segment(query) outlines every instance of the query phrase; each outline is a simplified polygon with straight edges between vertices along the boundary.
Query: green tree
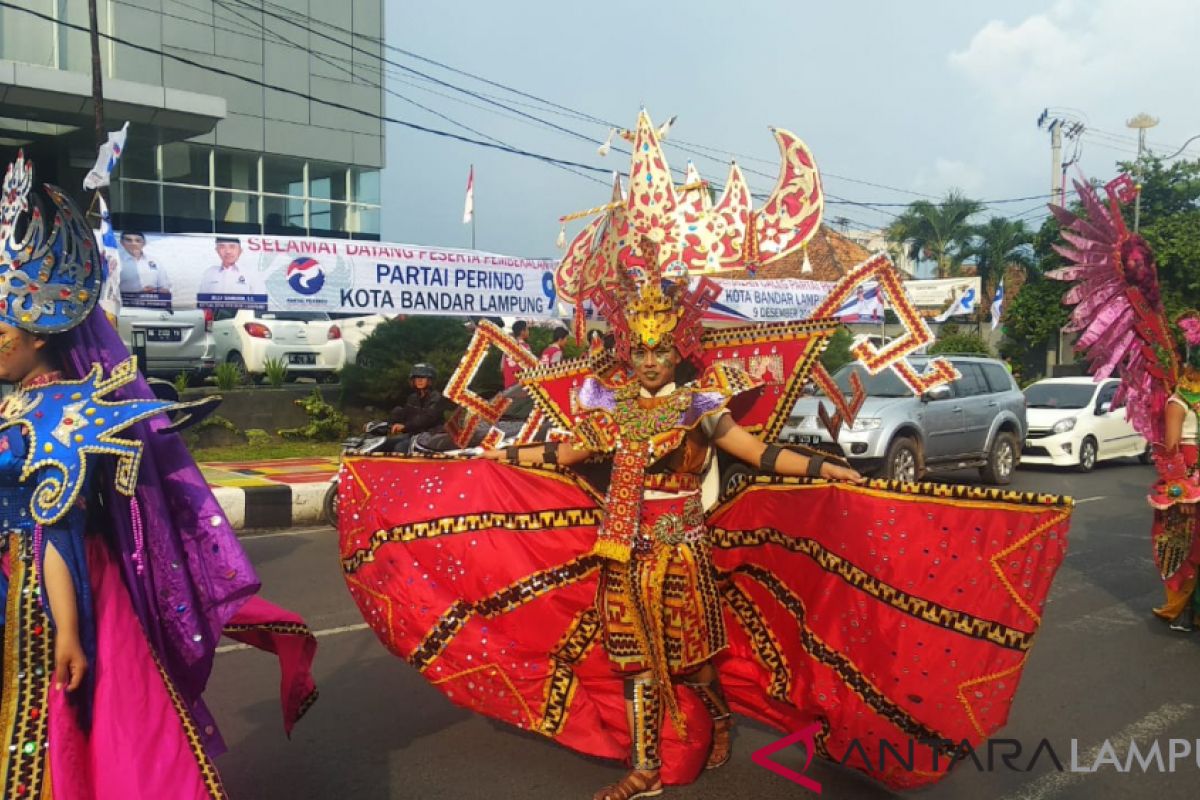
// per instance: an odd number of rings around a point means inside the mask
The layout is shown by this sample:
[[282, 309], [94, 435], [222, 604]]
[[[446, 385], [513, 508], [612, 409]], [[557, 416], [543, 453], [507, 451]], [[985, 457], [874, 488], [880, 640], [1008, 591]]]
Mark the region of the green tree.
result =
[[[1167, 164], [1156, 158], [1143, 159], [1141, 189], [1142, 203], [1140, 232], [1154, 251], [1164, 303], [1169, 312], [1200, 306], [1200, 161], [1177, 161]], [[1132, 203], [1123, 209], [1128, 223], [1132, 228]], [[1119, 165], [1132, 174], [1135, 170], [1135, 165], [1127, 163]]]
[[955, 333], [948, 335], [940, 335], [936, 341], [930, 346], [928, 352], [934, 355], [945, 353], [954, 354], [976, 354], [990, 356], [991, 352], [985, 340], [979, 334], [972, 332]]
[[986, 304], [990, 310], [990, 300], [995, 294], [995, 284], [1004, 278], [1008, 266], [1018, 266], [1028, 275], [1038, 264], [1033, 246], [1034, 232], [1028, 229], [1023, 220], [1013, 220], [1003, 217], [992, 217], [987, 223], [974, 227], [973, 236], [967, 251], [975, 261], [977, 274], [980, 278], [982, 295], [980, 305], [981, 310]]
[[1007, 340], [1001, 350], [1006, 354], [1020, 354], [1039, 349], [1059, 333], [1068, 320], [1069, 310], [1062, 303], [1062, 297], [1070, 286], [1066, 282], [1050, 280], [1026, 282], [1012, 300], [1005, 314], [1005, 334]]
[[[439, 317], [414, 316], [401, 320], [390, 320], [380, 325], [361, 345], [356, 364], [347, 366], [342, 373], [343, 397], [349, 403], [388, 409], [403, 402], [411, 390], [408, 377], [412, 365], [423, 362], [432, 364], [438, 375], [435, 385], [440, 389], [462, 359], [471, 335], [463, 319]], [[491, 365], [486, 360], [480, 370], [480, 378], [499, 387], [499, 360], [493, 357]]]
[[838, 327], [830, 339], [820, 358], [821, 363], [831, 375], [844, 365], [854, 360], [854, 356], [849, 352], [854, 336], [845, 325]]
[[968, 198], [957, 190], [952, 190], [937, 204], [926, 200], [916, 201], [897, 217], [885, 232], [888, 240], [906, 247], [911, 259], [935, 262], [938, 278], [953, 277], [959, 273], [963, 260], [967, 257], [972, 233], [970, 219], [984, 209], [979, 201]]

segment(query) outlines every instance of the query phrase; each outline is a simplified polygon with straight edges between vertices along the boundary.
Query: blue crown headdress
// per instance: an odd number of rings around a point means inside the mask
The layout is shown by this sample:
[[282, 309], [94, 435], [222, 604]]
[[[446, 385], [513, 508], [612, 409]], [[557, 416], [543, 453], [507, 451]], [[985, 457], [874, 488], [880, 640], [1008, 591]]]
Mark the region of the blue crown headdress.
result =
[[[46, 184], [45, 190], [56, 207], [53, 223], [47, 231], [45, 218], [36, 201], [30, 210], [30, 192], [33, 182], [33, 169], [21, 153], [6, 171], [0, 206], [0, 321], [33, 333], [46, 334], [66, 331], [82, 322], [96, 305], [103, 276], [94, 239], [76, 205], [59, 188]], [[18, 222], [27, 211], [29, 217], [22, 237], [18, 239]]]

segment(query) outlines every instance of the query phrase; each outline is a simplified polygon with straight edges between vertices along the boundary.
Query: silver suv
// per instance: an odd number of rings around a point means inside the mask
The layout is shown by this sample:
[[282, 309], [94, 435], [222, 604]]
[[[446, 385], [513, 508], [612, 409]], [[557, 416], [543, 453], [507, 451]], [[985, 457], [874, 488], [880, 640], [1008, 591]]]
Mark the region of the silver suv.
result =
[[[871, 377], [859, 363], [846, 364], [833, 378], [848, 397], [851, 373], [857, 371], [868, 395], [852, 426], [841, 429], [838, 445], [857, 470], [908, 482], [920, 480], [926, 473], [978, 466], [982, 480], [995, 485], [1008, 485], [1018, 462], [1027, 431], [1025, 398], [1002, 363], [982, 356], [945, 356], [962, 375], [958, 380], [917, 396], [889, 369]], [[832, 404], [820, 395], [800, 399], [779, 437], [780, 441], [828, 448], [835, 443], [818, 418], [818, 403], [824, 402], [828, 413], [833, 413]], [[919, 373], [925, 369], [929, 356], [910, 356], [909, 360]]]
[[118, 330], [126, 346], [133, 350], [135, 330], [145, 338], [146, 364], [139, 365], [146, 375], [172, 379], [183, 371], [198, 380], [210, 374], [214, 370], [216, 345], [211, 330], [211, 322], [204, 311], [199, 309], [161, 310], [125, 306], [118, 316]]

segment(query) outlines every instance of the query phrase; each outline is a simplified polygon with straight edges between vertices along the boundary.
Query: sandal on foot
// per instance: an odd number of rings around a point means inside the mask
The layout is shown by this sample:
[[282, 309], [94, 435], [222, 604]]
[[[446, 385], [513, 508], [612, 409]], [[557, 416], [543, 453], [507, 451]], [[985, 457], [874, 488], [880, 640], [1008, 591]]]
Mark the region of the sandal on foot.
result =
[[730, 760], [732, 751], [731, 744], [732, 719], [728, 718], [713, 720], [713, 735], [711, 748], [705, 769], [710, 770], [722, 766]]
[[658, 796], [663, 793], [663, 786], [658, 773], [649, 774], [633, 771], [626, 775], [622, 780], [599, 791], [593, 796], [593, 800], [633, 800]]

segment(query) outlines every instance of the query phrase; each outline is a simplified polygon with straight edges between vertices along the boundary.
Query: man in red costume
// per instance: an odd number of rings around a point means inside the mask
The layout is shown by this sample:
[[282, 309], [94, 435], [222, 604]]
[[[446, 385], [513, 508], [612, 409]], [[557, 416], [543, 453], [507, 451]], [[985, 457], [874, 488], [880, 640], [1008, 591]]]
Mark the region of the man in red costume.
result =
[[[594, 377], [586, 380], [578, 396], [582, 412], [571, 441], [537, 448], [487, 451], [488, 458], [575, 465], [595, 456], [612, 455], [612, 484], [605, 502], [606, 520], [593, 551], [605, 557], [597, 603], [604, 626], [604, 648], [626, 682], [625, 696], [632, 743], [632, 771], [617, 783], [597, 792], [594, 800], [629, 800], [661, 793], [659, 735], [664, 707], [682, 737], [686, 726], [670, 686], [676, 680], [693, 689], [714, 720], [713, 740], [706, 768], [720, 767], [730, 758], [731, 714], [711, 660], [727, 643], [700, 495], [700, 481], [713, 456], [713, 445], [766, 473], [858, 482], [865, 481], [854, 469], [765, 444], [734, 422], [726, 406], [738, 389], [751, 388], [755, 382], [743, 371], [726, 365], [708, 369], [698, 382], [679, 386], [675, 377], [683, 356], [675, 339], [685, 315], [682, 287], [670, 286], [665, 293], [656, 276], [608, 307], [626, 309], [625, 325], [616, 325], [619, 352], [629, 352], [628, 365], [635, 379], [613, 390]], [[643, 252], [655, 252], [651, 244], [643, 243]]]

